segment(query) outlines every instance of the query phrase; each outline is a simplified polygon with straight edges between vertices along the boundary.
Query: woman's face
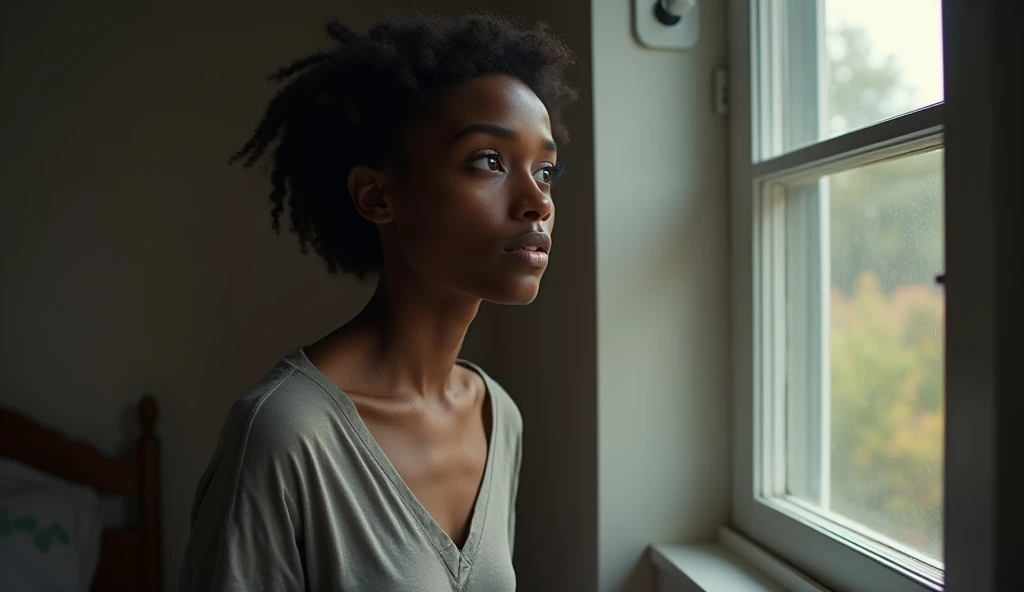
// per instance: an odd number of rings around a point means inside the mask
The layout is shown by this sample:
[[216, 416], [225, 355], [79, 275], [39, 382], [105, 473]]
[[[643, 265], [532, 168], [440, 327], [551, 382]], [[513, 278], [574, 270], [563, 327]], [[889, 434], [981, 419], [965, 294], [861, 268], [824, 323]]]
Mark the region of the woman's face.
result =
[[555, 214], [550, 185], [557, 173], [557, 157], [548, 114], [542, 102], [525, 84], [509, 76], [493, 75], [472, 80], [444, 93], [435, 114], [410, 129], [403, 173], [388, 190], [392, 221], [385, 237], [387, 254], [399, 256], [420, 282], [498, 303], [527, 304], [535, 299], [548, 261]]

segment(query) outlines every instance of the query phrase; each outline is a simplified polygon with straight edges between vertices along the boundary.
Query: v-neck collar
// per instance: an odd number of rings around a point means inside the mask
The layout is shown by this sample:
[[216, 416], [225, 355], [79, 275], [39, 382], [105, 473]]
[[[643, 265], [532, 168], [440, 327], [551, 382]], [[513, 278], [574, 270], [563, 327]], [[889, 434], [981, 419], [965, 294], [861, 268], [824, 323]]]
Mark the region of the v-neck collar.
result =
[[461, 359], [456, 362], [476, 373], [484, 380], [486, 397], [491, 409], [491, 427], [487, 444], [487, 454], [483, 476], [472, 510], [469, 533], [461, 551], [434, 519], [405, 482], [363, 422], [354, 403], [348, 395], [321, 373], [305, 354], [304, 348], [298, 348], [289, 358], [292, 365], [327, 391], [337, 403], [369, 453], [392, 484], [396, 493], [408, 511], [416, 517], [432, 545], [438, 552], [453, 577], [461, 586], [466, 583], [481, 540], [488, 507], [493, 470], [495, 439], [497, 433], [499, 406], [488, 376], [476, 365]]

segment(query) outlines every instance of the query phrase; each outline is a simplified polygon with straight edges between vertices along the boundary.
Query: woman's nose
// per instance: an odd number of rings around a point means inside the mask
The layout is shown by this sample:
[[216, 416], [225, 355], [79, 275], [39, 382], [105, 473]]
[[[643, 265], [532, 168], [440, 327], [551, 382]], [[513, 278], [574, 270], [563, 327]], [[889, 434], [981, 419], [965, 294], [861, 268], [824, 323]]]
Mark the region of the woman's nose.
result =
[[553, 213], [554, 205], [549, 195], [539, 187], [536, 181], [530, 175], [529, 182], [523, 183], [522, 188], [518, 190], [514, 201], [512, 214], [514, 218], [533, 222], [538, 221], [547, 221]]

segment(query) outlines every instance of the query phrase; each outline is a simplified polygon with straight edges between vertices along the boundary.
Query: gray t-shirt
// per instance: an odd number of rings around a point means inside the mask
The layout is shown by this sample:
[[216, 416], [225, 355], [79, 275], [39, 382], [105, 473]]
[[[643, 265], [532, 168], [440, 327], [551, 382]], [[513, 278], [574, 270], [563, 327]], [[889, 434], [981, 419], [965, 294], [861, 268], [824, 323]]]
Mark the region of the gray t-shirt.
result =
[[192, 529], [181, 572], [181, 592], [216, 590], [282, 590], [402, 592], [499, 592], [515, 590], [515, 576], [511, 560], [521, 449], [522, 418], [514, 402], [502, 388], [476, 366], [459, 361], [482, 375], [491, 401], [493, 423], [483, 479], [473, 511], [468, 539], [460, 551], [415, 497], [371, 435], [350, 398], [330, 382], [299, 349], [281, 361], [258, 386], [234, 404], [224, 424], [215, 453], [199, 483], [192, 511]]

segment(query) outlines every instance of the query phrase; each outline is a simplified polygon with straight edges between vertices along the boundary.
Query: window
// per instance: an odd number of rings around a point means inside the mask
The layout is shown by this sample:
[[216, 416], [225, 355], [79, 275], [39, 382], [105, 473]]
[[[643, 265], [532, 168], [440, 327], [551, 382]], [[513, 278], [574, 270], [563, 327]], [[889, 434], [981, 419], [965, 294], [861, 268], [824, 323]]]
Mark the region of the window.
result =
[[944, 294], [938, 279], [944, 272], [942, 26], [939, 0], [738, 0], [731, 34], [743, 36], [741, 58], [733, 64], [732, 152], [734, 256], [737, 428], [734, 516], [738, 529], [832, 588], [857, 591], [942, 589], [944, 569], [942, 548], [944, 385]]

